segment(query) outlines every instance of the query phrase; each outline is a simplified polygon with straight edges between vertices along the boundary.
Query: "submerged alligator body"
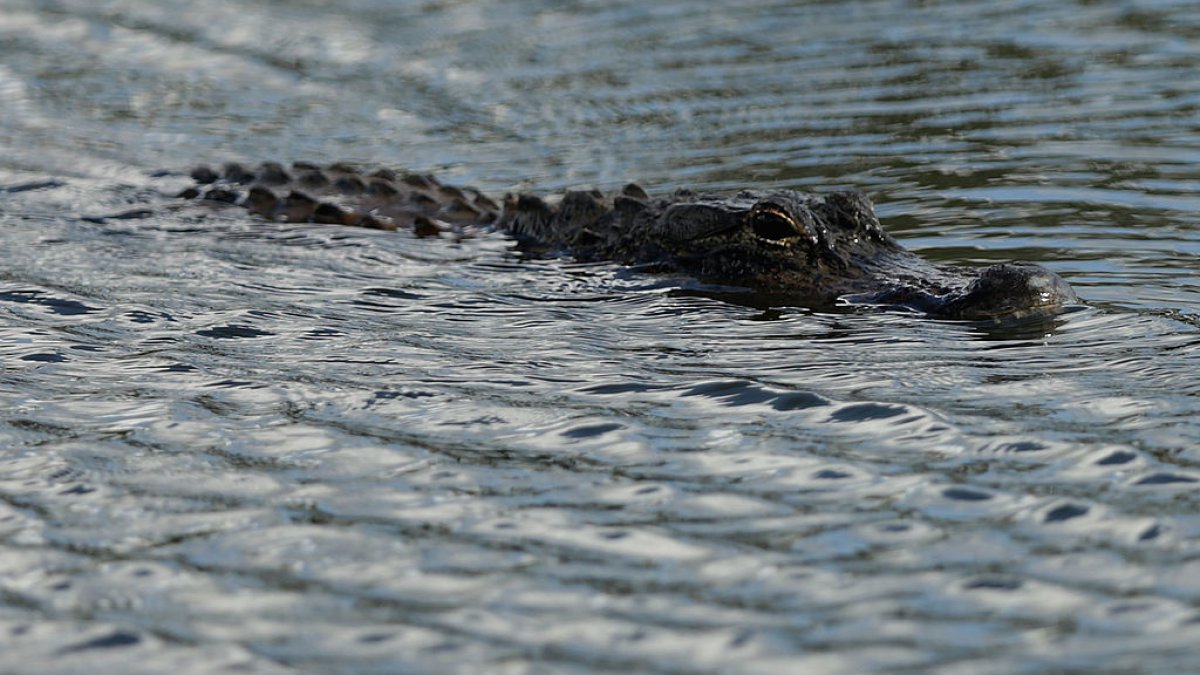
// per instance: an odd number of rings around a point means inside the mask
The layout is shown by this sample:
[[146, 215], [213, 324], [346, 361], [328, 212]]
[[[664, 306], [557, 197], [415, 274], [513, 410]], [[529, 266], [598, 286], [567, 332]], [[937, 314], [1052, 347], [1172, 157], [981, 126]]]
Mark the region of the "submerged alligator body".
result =
[[856, 190], [811, 194], [789, 190], [743, 191], [730, 196], [682, 191], [656, 199], [632, 183], [613, 196], [593, 191], [570, 191], [553, 205], [536, 196], [520, 194], [497, 201], [474, 189], [444, 184], [431, 176], [394, 174], [386, 169], [367, 174], [345, 165], [322, 167], [297, 163], [289, 169], [271, 162], [252, 169], [230, 163], [220, 173], [202, 165], [191, 172], [196, 185], [185, 190], [180, 197], [237, 204], [264, 218], [277, 221], [327, 223], [387, 230], [410, 229], [420, 237], [490, 228], [510, 234], [530, 250], [591, 261], [605, 260], [655, 271], [688, 275], [706, 283], [743, 288], [794, 304], [815, 308], [850, 305], [907, 307], [937, 317], [976, 319], [1051, 314], [1078, 300], [1068, 283], [1036, 263], [1004, 263], [976, 270], [932, 264], [902, 247], [881, 228], [869, 198]]

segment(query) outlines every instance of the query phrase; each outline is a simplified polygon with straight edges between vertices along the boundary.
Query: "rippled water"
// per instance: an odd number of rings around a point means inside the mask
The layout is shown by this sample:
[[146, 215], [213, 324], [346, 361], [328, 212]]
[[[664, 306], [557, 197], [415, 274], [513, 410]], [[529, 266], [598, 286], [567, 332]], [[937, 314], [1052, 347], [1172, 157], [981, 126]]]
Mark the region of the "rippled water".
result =
[[[1200, 10], [1186, 2], [741, 2], [737, 3], [339, 2], [0, 0], [0, 670], [7, 672], [534, 672], [659, 671], [1000, 673], [1193, 670], [1200, 655], [1200, 375], [1200, 290], [1195, 277], [1200, 178]], [[263, 159], [360, 162], [429, 171], [494, 192], [643, 183], [656, 193], [678, 188], [861, 187], [874, 196], [887, 229], [929, 259], [964, 264], [1036, 259], [1068, 278], [1088, 304], [1045, 325], [991, 326], [880, 312], [820, 315], [798, 307], [753, 307], [696, 293], [684, 282], [567, 260], [523, 260], [500, 235], [455, 242], [309, 225], [264, 224], [237, 212], [177, 212], [168, 197], [192, 163]], [[95, 216], [145, 209], [140, 218], [99, 220]]]

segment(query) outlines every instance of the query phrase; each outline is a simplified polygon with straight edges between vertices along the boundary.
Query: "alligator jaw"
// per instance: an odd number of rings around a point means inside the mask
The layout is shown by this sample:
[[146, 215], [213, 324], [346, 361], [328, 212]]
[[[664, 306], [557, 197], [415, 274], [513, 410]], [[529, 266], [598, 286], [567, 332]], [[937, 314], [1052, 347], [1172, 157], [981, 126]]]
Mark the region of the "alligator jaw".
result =
[[914, 281], [911, 277], [904, 282], [889, 284], [886, 278], [876, 280], [884, 286], [881, 290], [842, 295], [838, 300], [841, 306], [887, 306], [909, 308], [936, 318], [1005, 321], [1059, 313], [1066, 307], [1080, 301], [1068, 283], [1052, 271], [1034, 263], [1002, 263], [985, 268], [972, 277], [966, 276], [969, 272], [955, 268], [930, 267], [938, 271], [941, 279], [951, 279], [958, 275], [962, 281], [949, 291]]

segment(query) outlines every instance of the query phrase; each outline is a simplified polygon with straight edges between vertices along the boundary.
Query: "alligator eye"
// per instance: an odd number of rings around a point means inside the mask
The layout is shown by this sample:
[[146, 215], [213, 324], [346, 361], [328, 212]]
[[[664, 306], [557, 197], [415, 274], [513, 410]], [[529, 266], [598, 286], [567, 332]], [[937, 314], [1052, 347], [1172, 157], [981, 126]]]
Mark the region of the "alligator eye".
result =
[[755, 235], [762, 239], [773, 242], [780, 242], [800, 235], [804, 232], [793, 219], [780, 208], [773, 206], [755, 208], [750, 217], [750, 225]]

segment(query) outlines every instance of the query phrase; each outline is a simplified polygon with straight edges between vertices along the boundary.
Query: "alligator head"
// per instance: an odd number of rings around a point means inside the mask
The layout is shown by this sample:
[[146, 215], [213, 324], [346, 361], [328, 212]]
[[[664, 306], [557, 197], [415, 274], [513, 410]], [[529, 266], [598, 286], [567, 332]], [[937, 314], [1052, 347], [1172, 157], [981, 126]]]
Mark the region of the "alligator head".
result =
[[869, 199], [858, 190], [811, 194], [791, 190], [743, 191], [732, 196], [679, 191], [667, 199], [651, 200], [634, 185], [608, 203], [595, 193], [569, 192], [556, 209], [532, 197], [508, 201], [501, 225], [514, 233], [588, 259], [610, 259], [629, 264], [653, 264], [657, 268], [683, 273], [709, 283], [751, 289], [766, 299], [818, 308], [840, 305], [903, 306], [935, 316], [972, 319], [1014, 317], [1053, 313], [1078, 300], [1069, 285], [1055, 273], [1033, 263], [1000, 264], [978, 270], [933, 264], [905, 249], [882, 229]]

